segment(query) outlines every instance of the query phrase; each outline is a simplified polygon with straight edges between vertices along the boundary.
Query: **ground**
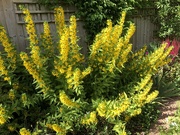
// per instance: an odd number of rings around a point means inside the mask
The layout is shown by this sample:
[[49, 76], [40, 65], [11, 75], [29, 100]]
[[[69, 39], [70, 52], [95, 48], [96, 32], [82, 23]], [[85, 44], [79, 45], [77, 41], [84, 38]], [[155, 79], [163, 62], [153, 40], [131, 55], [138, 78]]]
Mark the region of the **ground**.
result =
[[[147, 134], [150, 135], [159, 135], [159, 128], [161, 127], [165, 127], [163, 128], [168, 129], [169, 124], [168, 123], [169, 117], [174, 116], [174, 115], [176, 111], [180, 105], [180, 97], [174, 97], [169, 99], [168, 99], [162, 104], [164, 105], [160, 107], [160, 111], [161, 113], [156, 123], [152, 125], [152, 126], [149, 133]], [[141, 135], [145, 135], [145, 133], [141, 133]]]

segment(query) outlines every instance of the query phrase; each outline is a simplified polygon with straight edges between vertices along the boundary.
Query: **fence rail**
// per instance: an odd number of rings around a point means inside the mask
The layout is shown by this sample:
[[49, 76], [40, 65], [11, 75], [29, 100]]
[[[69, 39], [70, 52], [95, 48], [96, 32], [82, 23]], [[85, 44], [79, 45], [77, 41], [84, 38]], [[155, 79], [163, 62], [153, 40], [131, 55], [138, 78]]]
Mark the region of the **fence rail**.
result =
[[[54, 22], [54, 18], [53, 11], [49, 11], [45, 9], [42, 5], [37, 4], [35, 1], [31, 0], [0, 0], [0, 24], [4, 26], [12, 42], [17, 45], [17, 49], [20, 50], [24, 50], [27, 48], [28, 44], [28, 39], [27, 41], [28, 36], [26, 31], [25, 28], [25, 23], [23, 20], [23, 14], [19, 7], [21, 5], [27, 7], [32, 15], [35, 25], [37, 32], [37, 34], [41, 34], [43, 31], [43, 23], [44, 21], [49, 22], [51, 31], [53, 36], [57, 35], [55, 34], [56, 30]], [[133, 44], [133, 49], [138, 49], [143, 46], [143, 45], [153, 41], [154, 39], [153, 32], [156, 28], [157, 27], [153, 24], [152, 24], [149, 17], [144, 18], [138, 15], [134, 17], [134, 21], [136, 25], [136, 31], [131, 41]], [[86, 40], [86, 36], [85, 31], [83, 27], [83, 22], [82, 20], [78, 20], [77, 25], [78, 33], [79, 39], [80, 37], [79, 43], [83, 48], [83, 53], [86, 53], [88, 47], [85, 40]], [[65, 21], [69, 21], [70, 16], [74, 13], [75, 13], [76, 9], [74, 6], [64, 5], [61, 6], [64, 8], [65, 16]]]

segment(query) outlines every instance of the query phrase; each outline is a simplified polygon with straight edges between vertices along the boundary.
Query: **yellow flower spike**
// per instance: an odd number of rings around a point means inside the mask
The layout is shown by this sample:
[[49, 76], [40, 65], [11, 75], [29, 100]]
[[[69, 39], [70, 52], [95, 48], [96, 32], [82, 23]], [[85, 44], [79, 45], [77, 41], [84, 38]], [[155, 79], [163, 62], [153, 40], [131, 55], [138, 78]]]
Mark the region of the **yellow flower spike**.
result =
[[159, 93], [159, 91], [155, 90], [155, 91], [148, 95], [146, 99], [146, 103], [148, 103], [155, 99], [158, 95]]
[[66, 27], [64, 27], [64, 31], [61, 36], [59, 45], [60, 53], [60, 60], [61, 60], [63, 64], [67, 62], [68, 58], [69, 50], [70, 50], [69, 45], [69, 29]]
[[0, 76], [1, 74], [4, 78], [4, 81], [11, 81], [11, 78], [9, 77], [7, 68], [5, 67], [3, 58], [0, 56]]
[[124, 44], [123, 45], [123, 40], [124, 39], [120, 38], [116, 46], [113, 54], [114, 54], [114, 59], [117, 60], [120, 54], [122, 48]]
[[104, 117], [105, 117], [106, 113], [106, 103], [105, 102], [101, 102], [98, 106], [96, 110], [97, 111], [99, 116]]
[[57, 133], [61, 133], [61, 135], [65, 135], [66, 133], [67, 132], [63, 129], [57, 124], [53, 124], [52, 127], [53, 130]]
[[1, 105], [0, 107], [0, 115], [4, 115], [5, 114], [5, 110]]
[[10, 61], [12, 65], [10, 65], [12, 69], [15, 69], [16, 67], [16, 52], [15, 47], [11, 44], [9, 40], [6, 32], [4, 28], [5, 27], [0, 26], [0, 42], [1, 42], [3, 46], [5, 51], [6, 51], [8, 59], [9, 57], [11, 61]]
[[124, 63], [126, 62], [128, 57], [127, 57], [130, 52], [131, 52], [132, 48], [132, 44], [128, 44], [126, 48], [124, 49], [123, 50], [120, 56], [120, 60], [117, 64], [118, 69], [119, 68], [122, 68]]
[[0, 116], [0, 125], [2, 125], [6, 123], [6, 119], [1, 115]]
[[52, 56], [54, 52], [53, 41], [51, 35], [50, 28], [48, 22], [44, 22], [43, 24], [44, 28], [44, 31], [42, 37], [44, 41], [45, 39], [45, 42], [43, 42], [43, 46], [45, 50], [46, 50], [48, 54], [46, 54]]
[[96, 115], [96, 111], [94, 111], [89, 114], [89, 118], [85, 116], [85, 118], [83, 118], [81, 123], [84, 124], [90, 125], [91, 124], [97, 124], [98, 121]]
[[132, 23], [131, 23], [129, 28], [125, 36], [124, 43], [125, 45], [129, 43], [130, 38], [131, 38], [135, 31], [135, 25]]
[[10, 90], [8, 95], [10, 100], [14, 100], [15, 99], [15, 95], [14, 90], [10, 89], [12, 90]]
[[59, 8], [55, 8], [54, 12], [55, 10], [54, 18], [55, 16], [55, 21], [56, 27], [59, 35], [60, 37], [63, 32], [63, 31], [65, 25], [64, 16], [64, 11], [62, 7], [57, 7]]
[[26, 25], [26, 29], [29, 36], [30, 46], [31, 47], [38, 44], [38, 42], [36, 32], [34, 23], [32, 19], [32, 15], [31, 17], [29, 10], [25, 8], [23, 8], [23, 14], [25, 14], [24, 21], [25, 19]]
[[31, 55], [31, 59], [32, 57], [33, 62], [37, 67], [39, 69], [43, 67], [43, 58], [41, 58], [40, 54], [40, 50], [39, 46], [32, 46]]
[[31, 135], [30, 131], [29, 131], [25, 128], [21, 128], [19, 132], [20, 134], [21, 135]]
[[78, 67], [74, 72], [73, 77], [73, 81], [75, 88], [79, 86], [78, 85], [80, 84], [81, 72], [81, 71]]
[[111, 41], [113, 44], [117, 44], [118, 40], [121, 35], [123, 30], [123, 26], [125, 21], [126, 12], [124, 11], [122, 11], [120, 21], [119, 19], [118, 25], [115, 25], [111, 34], [112, 36], [111, 37]]
[[79, 108], [79, 105], [76, 103], [72, 101], [71, 102], [71, 98], [70, 100], [69, 97], [64, 93], [66, 92], [60, 92], [59, 98], [62, 104], [63, 104], [68, 107], [72, 108], [76, 107], [74, 108]]
[[85, 77], [92, 72], [92, 68], [90, 67], [86, 68], [83, 72], [82, 70], [82, 77], [80, 78], [84, 78]]
[[139, 82], [137, 86], [135, 86], [135, 91], [137, 91], [143, 89], [146, 85], [151, 79], [152, 74], [151, 76], [151, 74], [147, 74], [144, 79], [142, 79], [140, 83]]
[[75, 16], [71, 16], [70, 19], [70, 24], [69, 28], [70, 34], [69, 33], [70, 37], [70, 39], [71, 41], [70, 40], [71, 44], [76, 45], [77, 43], [76, 29], [77, 25], [76, 27], [76, 17]]

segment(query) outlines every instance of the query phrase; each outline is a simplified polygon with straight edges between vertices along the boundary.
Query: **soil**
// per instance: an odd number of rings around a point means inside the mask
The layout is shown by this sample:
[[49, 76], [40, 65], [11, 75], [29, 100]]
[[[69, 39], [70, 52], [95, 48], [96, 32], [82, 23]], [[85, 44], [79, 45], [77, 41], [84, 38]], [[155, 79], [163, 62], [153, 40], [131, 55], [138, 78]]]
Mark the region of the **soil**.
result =
[[[176, 111], [180, 105], [180, 97], [172, 97], [174, 98], [167, 99], [160, 108], [160, 111], [161, 113], [156, 123], [152, 125], [152, 126], [148, 134], [149, 135], [159, 135], [159, 128], [162, 127], [163, 127], [164, 130], [168, 129], [169, 124], [168, 123], [168, 117], [170, 117], [174, 116]], [[141, 135], [145, 135], [145, 133], [141, 133]]]

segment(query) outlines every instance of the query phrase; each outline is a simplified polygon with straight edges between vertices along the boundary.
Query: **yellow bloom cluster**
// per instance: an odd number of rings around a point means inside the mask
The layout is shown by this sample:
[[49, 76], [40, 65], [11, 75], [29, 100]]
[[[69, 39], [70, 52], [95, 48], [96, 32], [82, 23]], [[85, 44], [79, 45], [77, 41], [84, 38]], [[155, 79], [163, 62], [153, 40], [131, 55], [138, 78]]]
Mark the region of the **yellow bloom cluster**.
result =
[[4, 124], [6, 121], [5, 116], [4, 118], [5, 113], [5, 109], [1, 106], [0, 107], [0, 125]]
[[96, 110], [97, 110], [99, 116], [107, 118], [115, 118], [113, 117], [118, 116], [125, 111], [127, 111], [125, 110], [129, 107], [130, 103], [128, 98], [126, 96], [125, 99], [114, 100], [108, 101], [104, 101], [99, 104]]
[[146, 78], [141, 79], [141, 82], [137, 84], [139, 85], [135, 86], [135, 89], [134, 87], [135, 91], [139, 91], [145, 87], [150, 80], [152, 76], [151, 74], [148, 74], [144, 77]]
[[31, 135], [30, 131], [29, 131], [25, 128], [21, 128], [19, 132], [20, 134], [21, 135]]
[[39, 46], [32, 46], [31, 55], [32, 60], [34, 64], [35, 66], [36, 64], [37, 69], [41, 69], [43, 66], [43, 58], [41, 58], [40, 54], [40, 50]]
[[60, 40], [59, 46], [60, 54], [60, 60], [61, 60], [63, 64], [65, 64], [66, 67], [67, 65], [67, 63], [69, 51], [70, 50], [69, 43], [69, 37], [68, 39], [69, 35], [69, 29], [66, 27], [65, 26], [63, 30], [65, 30], [62, 32], [65, 32], [61, 35]]
[[119, 69], [123, 67], [123, 65], [127, 60], [128, 58], [127, 57], [130, 52], [132, 49], [132, 44], [130, 44], [126, 45], [126, 46], [123, 50], [122, 48], [122, 53], [120, 54], [120, 58], [121, 58], [117, 64], [117, 66]]
[[153, 92], [147, 96], [146, 103], [148, 103], [155, 99], [158, 95], [159, 94], [159, 90], [158, 92], [157, 90]]
[[5, 52], [7, 52], [7, 56], [10, 60], [11, 65], [10, 65], [13, 70], [16, 68], [16, 51], [14, 47], [14, 45], [13, 47], [11, 43], [10, 43], [5, 30], [4, 27], [0, 26], [0, 41], [2, 44], [4, 48]]
[[71, 16], [70, 19], [70, 24], [69, 29], [70, 35], [69, 33], [71, 42], [72, 45], [76, 45], [77, 43], [76, 29], [77, 25], [76, 27], [76, 17], [75, 16]]
[[54, 52], [54, 48], [52, 39], [50, 31], [50, 28], [48, 22], [44, 22], [43, 24], [44, 28], [44, 31], [42, 36], [43, 44], [42, 44], [46, 52], [47, 51], [48, 51], [47, 54], [48, 56], [52, 56]]
[[113, 72], [115, 67], [118, 67], [119, 69], [123, 68], [123, 64], [127, 61], [127, 57], [129, 53], [130, 53], [132, 49], [132, 45], [128, 43], [132, 35], [134, 34], [135, 30], [135, 26], [134, 24], [130, 24], [129, 28], [125, 37], [121, 37], [122, 32], [125, 18], [126, 12], [122, 11], [122, 16], [117, 25], [113, 26], [111, 20], [108, 20], [107, 23], [107, 27], [102, 30], [101, 33], [97, 34], [95, 38], [95, 42], [92, 44], [91, 48], [90, 57], [89, 59], [92, 67], [99, 67], [99, 69], [103, 72]]
[[75, 16], [71, 16], [70, 21], [69, 31], [70, 41], [71, 57], [72, 57], [70, 63], [72, 64], [70, 65], [75, 65], [76, 63], [84, 60], [83, 54], [82, 56], [80, 52], [79, 53], [80, 48], [77, 43], [77, 38], [76, 33], [77, 35], [76, 30], [77, 32], [76, 26], [77, 28], [76, 24], [76, 20]]
[[15, 99], [15, 95], [14, 90], [10, 89], [12, 90], [10, 90], [8, 95], [10, 100], [14, 100]]
[[58, 124], [54, 124], [51, 126], [53, 130], [57, 133], [60, 133], [62, 135], [66, 135], [66, 133], [65, 129], [62, 129]]
[[130, 38], [131, 38], [135, 31], [135, 25], [132, 23], [131, 23], [129, 28], [125, 37], [124, 42], [125, 45], [129, 43]]
[[88, 118], [86, 115], [85, 118], [82, 119], [82, 124], [90, 125], [91, 124], [97, 124], [98, 121], [96, 115], [96, 111], [94, 111], [90, 113]]
[[3, 59], [0, 55], [0, 75], [3, 76], [4, 76], [4, 80], [6, 81], [10, 81], [11, 79], [9, 75], [8, 76], [8, 71], [4, 64], [5, 64]]
[[37, 37], [34, 23], [31, 15], [28, 9], [24, 8], [23, 9], [23, 14], [25, 14], [25, 15], [24, 19], [27, 24], [26, 25], [26, 29], [29, 36], [30, 46], [31, 47], [38, 44], [38, 40]]
[[10, 125], [8, 127], [9, 131], [13, 132], [13, 130], [14, 132], [16, 128], [14, 126]]
[[37, 70], [35, 66], [30, 60], [27, 54], [28, 53], [21, 53], [20, 56], [23, 61], [23, 64], [27, 70], [33, 77], [37, 81], [40, 88], [42, 88], [44, 93], [49, 89], [46, 85], [46, 84], [43, 79], [40, 75], [40, 74]]
[[77, 108], [80, 106], [78, 104], [74, 102], [70, 99], [69, 98], [65, 93], [66, 92], [60, 92], [59, 98], [62, 104], [66, 105], [67, 107], [74, 108], [74, 107]]
[[64, 22], [64, 11], [62, 7], [57, 7], [59, 8], [55, 8], [54, 12], [55, 10], [54, 18], [55, 16], [55, 21], [56, 27], [59, 35], [60, 37], [63, 32], [65, 20]]

